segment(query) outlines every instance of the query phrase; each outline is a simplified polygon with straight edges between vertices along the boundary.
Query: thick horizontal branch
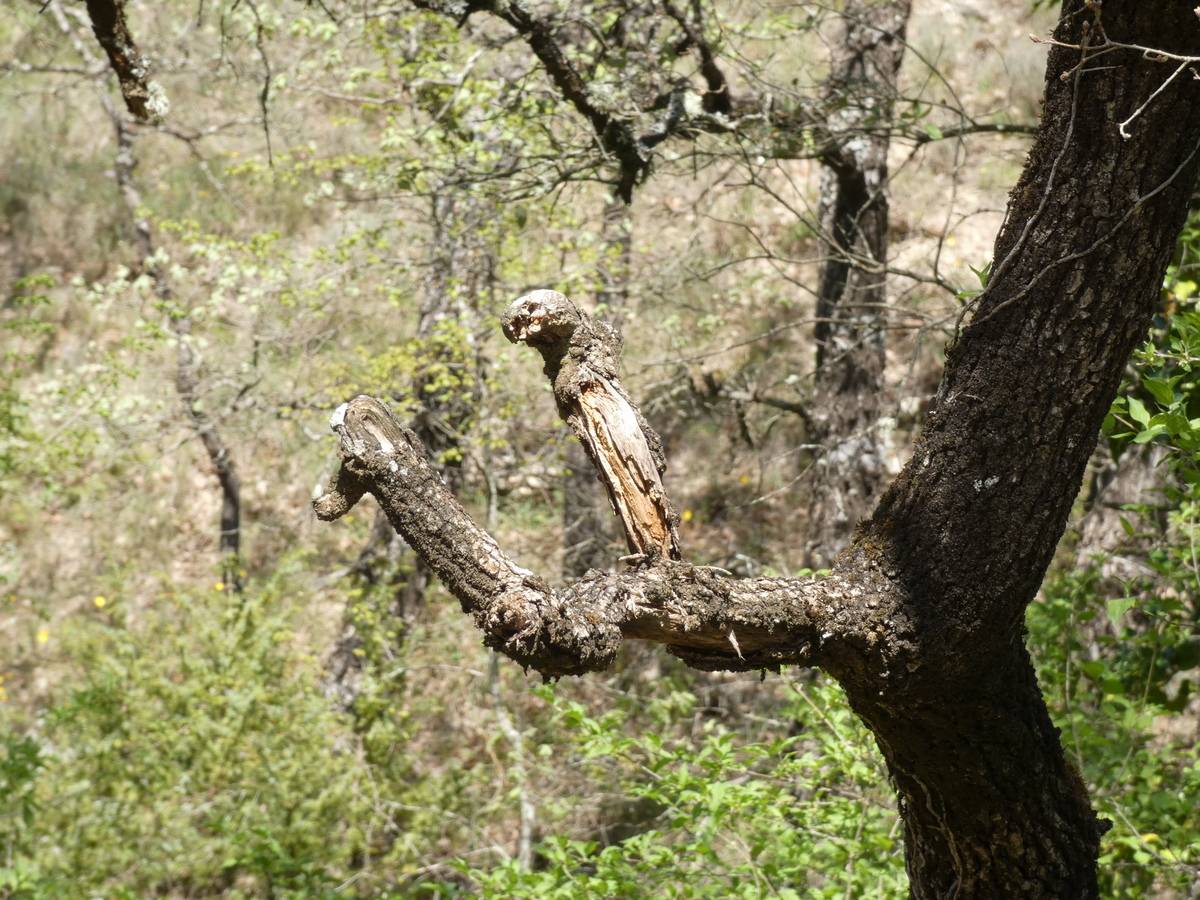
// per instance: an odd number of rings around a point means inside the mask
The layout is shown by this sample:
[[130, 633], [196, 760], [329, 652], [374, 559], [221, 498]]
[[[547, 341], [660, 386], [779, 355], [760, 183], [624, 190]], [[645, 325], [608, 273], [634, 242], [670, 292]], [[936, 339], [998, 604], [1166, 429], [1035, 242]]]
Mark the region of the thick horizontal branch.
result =
[[477, 526], [442, 482], [415, 436], [380, 401], [361, 395], [336, 410], [330, 424], [341, 440], [342, 466], [325, 493], [313, 503], [319, 518], [331, 520], [345, 514], [364, 493], [372, 493], [398, 532], [429, 565], [480, 628], [486, 644], [548, 677], [602, 670], [611, 663], [624, 637], [655, 641], [696, 668], [740, 670], [777, 667], [782, 664], [822, 664], [828, 655], [853, 647], [861, 657], [888, 643], [878, 624], [877, 604], [858, 579], [837, 574], [825, 579], [737, 579], [715, 569], [660, 558], [620, 574], [593, 574], [558, 591], [507, 556], [492, 537]]

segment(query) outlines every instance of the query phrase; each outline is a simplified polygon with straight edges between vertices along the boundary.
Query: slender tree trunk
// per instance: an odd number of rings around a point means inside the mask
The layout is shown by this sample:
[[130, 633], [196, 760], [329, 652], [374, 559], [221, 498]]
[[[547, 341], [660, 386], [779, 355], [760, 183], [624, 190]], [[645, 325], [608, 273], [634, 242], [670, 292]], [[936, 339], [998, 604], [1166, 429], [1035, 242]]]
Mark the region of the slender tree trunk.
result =
[[892, 119], [910, 4], [909, 0], [849, 0], [843, 12], [843, 34], [835, 49], [824, 101], [831, 107], [826, 124], [834, 144], [823, 156], [818, 214], [828, 256], [821, 268], [817, 293], [815, 337], [817, 371], [810, 426], [810, 441], [822, 445], [809, 512], [807, 555], [809, 565], [827, 566], [874, 501], [885, 482], [887, 446], [878, 426], [883, 389], [887, 293], [883, 269], [887, 256], [888, 205], [887, 128]]
[[[473, 333], [478, 315], [473, 303], [480, 293], [485, 272], [487, 252], [474, 238], [479, 213], [465, 200], [447, 192], [434, 194], [429, 201], [433, 227], [429, 273], [425, 282], [417, 332], [418, 341], [431, 341], [438, 327], [446, 323], [456, 324], [470, 337]], [[422, 372], [414, 380], [411, 390], [421, 403], [411, 425], [423, 444], [433, 453], [447, 485], [457, 492], [462, 486], [463, 433], [474, 416], [474, 408], [478, 400], [476, 387], [469, 397], [456, 391], [439, 390], [430, 374]], [[431, 577], [427, 563], [414, 556], [411, 571], [397, 594], [397, 613], [408, 622], [424, 603]], [[471, 372], [473, 384], [477, 386], [481, 373]]]
[[[486, 251], [475, 238], [478, 213], [466, 202], [444, 192], [430, 196], [430, 252], [416, 334], [418, 342], [432, 342], [441, 324], [453, 323], [471, 332], [478, 314], [472, 305], [490, 271]], [[382, 510], [377, 509], [370, 536], [349, 572], [366, 588], [376, 588], [386, 578], [390, 595], [385, 622], [398, 633], [389, 650], [394, 653], [404, 642], [406, 630], [425, 604], [432, 573], [424, 559], [410, 551], [389, 524]], [[410, 425], [423, 444], [432, 453], [445, 484], [456, 492], [462, 487], [462, 433], [474, 415], [478, 396], [461, 396], [457, 391], [440, 388], [428, 373], [417, 373], [408, 389], [421, 403]], [[364, 661], [359, 652], [364, 644], [356, 610], [352, 604], [346, 611], [340, 635], [326, 663], [325, 691], [343, 710], [352, 710], [360, 691], [359, 684]]]
[[[222, 583], [240, 593], [243, 581], [240, 548], [240, 481], [229, 449], [214, 421], [204, 409], [199, 393], [203, 369], [191, 342], [191, 317], [185, 310], [169, 309], [166, 314], [177, 344], [175, 380], [176, 391], [191, 427], [203, 446], [221, 491], [221, 507], [218, 544], [221, 558]], [[135, 136], [120, 112], [104, 101], [116, 130], [117, 150], [114, 168], [124, 205], [129, 215], [144, 270], [151, 276], [156, 296], [164, 303], [174, 304], [174, 295], [166, 273], [155, 257], [155, 250], [149, 222], [141, 214], [141, 199], [133, 177], [136, 164], [134, 149]]]
[[612, 513], [604, 499], [603, 491], [581, 445], [572, 437], [568, 442], [564, 453], [563, 506], [563, 553], [562, 574], [568, 577], [580, 577], [590, 570], [605, 570], [613, 564], [616, 555], [611, 552], [613, 541]]
[[[1099, 562], [1104, 578], [1125, 581], [1136, 577], [1152, 575], [1153, 571], [1145, 562], [1146, 553], [1154, 541], [1150, 534], [1161, 536], [1165, 523], [1125, 509], [1129, 504], [1152, 508], [1162, 505], [1164, 469], [1160, 467], [1166, 456], [1166, 450], [1160, 443], [1128, 446], [1118, 459], [1114, 460], [1106, 447], [1096, 453], [1102, 461], [1092, 477], [1091, 492], [1087, 509], [1079, 525], [1079, 542], [1076, 549], [1076, 565], [1081, 568]], [[1123, 522], [1131, 522], [1135, 529], [1135, 535], [1129, 535]]]
[[[222, 494], [219, 539], [223, 583], [239, 593], [242, 588], [242, 562], [240, 556], [240, 482], [229, 449], [211, 416], [203, 409], [198, 393], [203, 369], [191, 343], [191, 320], [186, 310], [169, 309], [167, 323], [177, 340], [175, 386], [184, 410], [207, 455]], [[157, 261], [150, 223], [143, 215], [141, 196], [133, 176], [137, 165], [134, 130], [101, 87], [101, 104], [114, 127], [116, 142], [114, 174], [140, 256], [140, 264], [151, 277], [157, 298], [165, 304], [174, 304], [174, 294], [166, 272]], [[134, 102], [147, 73], [144, 63], [130, 39], [123, 18], [123, 4], [91, 3], [87, 4], [94, 34], [107, 53], [131, 113], [147, 119], [147, 109]], [[57, 25], [83, 59], [95, 64], [96, 56], [77, 35], [60, 3], [52, 0], [46, 4]], [[138, 72], [132, 84], [115, 54], [125, 54], [124, 63], [140, 63], [131, 67]]]
[[489, 655], [488, 684], [499, 729], [510, 745], [511, 755], [510, 773], [517, 794], [519, 815], [515, 860], [521, 869], [528, 870], [532, 867], [534, 859], [534, 845], [538, 831], [537, 812], [530, 789], [528, 773], [525, 763], [526, 750], [519, 719], [508, 710], [501, 693], [501, 677], [498, 654], [493, 651]]
[[[175, 358], [175, 391], [194, 432], [202, 444], [221, 491], [221, 529], [218, 538], [223, 583], [239, 593], [242, 587], [241, 564], [241, 483], [228, 448], [210, 415], [205, 412], [198, 393], [203, 370], [191, 341], [192, 321], [186, 310], [168, 310], [168, 328], [174, 332], [178, 347]], [[161, 96], [150, 90], [145, 78], [150, 64], [138, 52], [125, 25], [124, 3], [100, 1], [87, 4], [92, 30], [108, 58], [130, 112], [145, 121], [162, 113]], [[174, 293], [166, 274], [155, 258], [155, 245], [149, 222], [142, 214], [142, 196], [133, 175], [137, 165], [132, 128], [101, 87], [100, 102], [116, 133], [116, 150], [112, 169], [141, 258], [139, 262], [154, 282], [155, 296], [165, 304], [174, 304]], [[96, 56], [80, 38], [59, 2], [48, 0], [46, 7], [80, 57], [95, 66]]]

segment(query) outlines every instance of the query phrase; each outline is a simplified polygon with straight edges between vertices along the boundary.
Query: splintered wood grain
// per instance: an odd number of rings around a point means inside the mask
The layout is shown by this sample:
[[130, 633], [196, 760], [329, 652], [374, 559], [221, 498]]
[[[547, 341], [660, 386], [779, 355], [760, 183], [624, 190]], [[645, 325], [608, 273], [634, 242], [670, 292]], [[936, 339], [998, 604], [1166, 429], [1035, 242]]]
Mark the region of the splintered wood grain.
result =
[[658, 470], [633, 408], [623, 396], [603, 380], [597, 379], [580, 386], [579, 404], [583, 429], [582, 437], [599, 469], [615, 511], [620, 518], [632, 552], [671, 558], [678, 555], [671, 528], [669, 508]]

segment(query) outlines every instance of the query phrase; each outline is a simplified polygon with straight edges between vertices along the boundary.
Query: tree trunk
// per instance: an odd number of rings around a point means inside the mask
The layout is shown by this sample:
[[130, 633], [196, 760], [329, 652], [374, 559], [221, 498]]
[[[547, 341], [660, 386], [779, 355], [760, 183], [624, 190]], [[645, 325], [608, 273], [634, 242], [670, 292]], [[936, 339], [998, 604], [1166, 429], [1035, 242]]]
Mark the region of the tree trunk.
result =
[[[737, 579], [720, 570], [659, 557], [640, 560], [624, 573], [593, 574], [557, 591], [506, 555], [494, 538], [474, 524], [426, 462], [420, 443], [379, 401], [360, 396], [337, 410], [330, 423], [341, 439], [342, 467], [314, 506], [321, 519], [337, 519], [368, 491], [471, 616], [489, 645], [550, 678], [609, 667], [623, 638], [659, 642], [695, 668], [749, 670], [795, 664], [820, 666], [834, 676], [875, 736], [897, 789], [912, 896], [919, 898], [1096, 898], [1098, 845], [1106, 824], [1097, 819], [1080, 776], [1067, 764], [1023, 642], [1024, 620], [1061, 536], [1097, 436], [1132, 348], [1144, 337], [1197, 175], [1200, 146], [1200, 81], [1170, 77], [1182, 61], [1143, 48], [1182, 54], [1200, 45], [1200, 23], [1188, 5], [1166, 0], [1112, 0], [1102, 8], [1088, 0], [1067, 0], [1049, 57], [1043, 122], [997, 239], [991, 281], [976, 301], [973, 320], [950, 349], [936, 405], [909, 461], [825, 579]], [[567, 421], [573, 412], [558, 391], [561, 371], [604, 365], [605, 342], [588, 339], [593, 327], [583, 315], [574, 328], [559, 320], [555, 346], [539, 345]]]
[[[431, 342], [439, 325], [448, 321], [470, 329], [478, 317], [471, 300], [479, 295], [490, 270], [487, 252], [475, 238], [478, 214], [448, 193], [436, 193], [430, 197], [430, 257], [416, 333], [418, 342]], [[409, 625], [424, 605], [432, 574], [427, 563], [418, 555], [412, 554], [389, 524], [384, 511], [377, 509], [371, 532], [349, 573], [369, 589], [386, 579], [391, 594], [385, 619], [398, 634], [390, 650], [399, 651]], [[456, 492], [462, 487], [462, 434], [474, 416], [478, 396], [462, 397], [452, 390], [438, 389], [428, 374], [418, 372], [408, 389], [421, 403], [412, 421], [413, 431], [438, 462], [438, 468], [447, 487]], [[364, 659], [360, 654], [363, 643], [357, 612], [352, 603], [346, 610], [338, 640], [326, 663], [325, 693], [343, 710], [352, 710], [359, 694]]]
[[[1146, 561], [1147, 552], [1165, 530], [1165, 515], [1150, 517], [1124, 509], [1128, 505], [1162, 508], [1165, 470], [1160, 467], [1167, 455], [1167, 449], [1160, 443], [1127, 446], [1119, 459], [1113, 460], [1106, 446], [1096, 452], [1102, 461], [1093, 476], [1090, 501], [1079, 525], [1079, 540], [1076, 550], [1076, 565], [1081, 568], [1098, 563], [1104, 580], [1116, 587], [1121, 582], [1152, 575], [1153, 571]], [[1137, 533], [1130, 536], [1122, 522], [1132, 522]]]
[[[177, 336], [175, 387], [184, 411], [203, 446], [223, 496], [218, 537], [223, 584], [240, 593], [242, 587], [242, 562], [240, 556], [240, 482], [231, 454], [213, 419], [204, 409], [198, 393], [203, 369], [191, 342], [191, 312], [182, 308], [169, 310], [167, 327]], [[124, 20], [123, 3], [102, 0], [87, 3], [93, 33], [109, 57], [110, 66], [117, 77], [129, 111], [143, 121], [152, 120], [165, 111], [165, 97], [155, 82], [146, 82], [148, 64], [133, 43]], [[137, 165], [134, 131], [101, 87], [101, 104], [115, 129], [114, 175], [140, 257], [139, 264], [152, 279], [156, 296], [165, 304], [175, 305], [175, 296], [167, 274], [156, 258], [154, 241], [149, 222], [142, 214], [142, 200], [133, 175]], [[46, 7], [82, 59], [95, 63], [95, 56], [82, 41], [59, 2], [47, 2]]]
[[1200, 92], [1190, 76], [1167, 85], [1121, 136], [1122, 123], [1162, 87], [1174, 68], [1116, 42], [1191, 54], [1200, 44], [1200, 24], [1189, 6], [1167, 0], [1110, 2], [1100, 11], [1079, 0], [1064, 3], [1048, 64], [1043, 122], [997, 240], [991, 279], [969, 326], [951, 348], [934, 410], [908, 464], [861, 533], [857, 544], [878, 557], [903, 596], [920, 640], [922, 666], [915, 672], [880, 678], [837, 669], [853, 705], [874, 730], [896, 782], [905, 822], [908, 864], [914, 896], [1096, 896], [1095, 867], [1101, 831], [1078, 776], [1066, 762], [1022, 642], [1024, 610], [1034, 597], [1064, 528], [1100, 427], [1132, 350], [1146, 334], [1196, 177], [1200, 130]]
[[880, 492], [886, 473], [885, 460], [888, 450], [879, 426], [885, 361], [887, 229], [888, 129], [892, 119], [910, 4], [909, 0], [849, 0], [843, 12], [843, 34], [835, 49], [825, 93], [830, 148], [823, 153], [818, 214], [827, 257], [820, 270], [816, 304], [816, 380], [810, 420], [810, 442], [822, 445], [811, 496], [806, 553], [808, 566], [826, 567]]
[[[240, 546], [240, 480], [229, 449], [212, 417], [205, 411], [199, 394], [203, 368], [193, 347], [191, 338], [192, 324], [189, 312], [184, 309], [173, 309], [168, 314], [168, 326], [175, 336], [177, 345], [175, 379], [176, 392], [192, 429], [204, 448], [221, 492], [221, 508], [218, 537], [223, 585], [236, 592], [242, 591], [243, 573]], [[115, 177], [134, 233], [142, 268], [151, 276], [156, 296], [164, 303], [175, 305], [175, 297], [166, 272], [157, 260], [149, 221], [141, 215], [141, 198], [133, 177], [136, 164], [134, 149], [135, 136], [120, 112], [105, 100], [105, 107], [115, 127], [117, 148], [114, 167]]]

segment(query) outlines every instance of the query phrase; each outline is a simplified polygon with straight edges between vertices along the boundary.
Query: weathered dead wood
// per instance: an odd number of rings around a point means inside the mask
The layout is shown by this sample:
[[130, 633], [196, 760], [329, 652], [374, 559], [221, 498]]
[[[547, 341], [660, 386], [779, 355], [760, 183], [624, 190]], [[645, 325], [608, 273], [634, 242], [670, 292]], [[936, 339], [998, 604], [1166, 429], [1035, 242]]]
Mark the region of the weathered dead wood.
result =
[[622, 340], [613, 329], [590, 318], [561, 293], [540, 289], [517, 299], [504, 314], [503, 329], [508, 340], [527, 344], [541, 352], [560, 415], [578, 437], [606, 489], [613, 508], [621, 520], [631, 555], [680, 559], [677, 526], [678, 522], [662, 483], [665, 461], [660, 440], [629, 398], [616, 376]]
[[[596, 476], [581, 443], [569, 442], [564, 455], [563, 500], [563, 576], [576, 579], [591, 569], [609, 569], [617, 556], [611, 550], [611, 519], [600, 493], [596, 489]], [[620, 330], [628, 302], [628, 287], [632, 264], [632, 208], [614, 194], [605, 202], [601, 222], [601, 247], [595, 273], [597, 282], [596, 309], [615, 330]]]
[[313, 503], [319, 519], [331, 520], [345, 514], [367, 491], [374, 496], [398, 532], [421, 555], [480, 628], [486, 644], [548, 677], [602, 670], [610, 664], [623, 637], [654, 641], [697, 668], [736, 670], [775, 668], [782, 664], [815, 664], [829, 655], [862, 654], [880, 658], [872, 664], [904, 674], [912, 648], [901, 641], [881, 641], [888, 610], [838, 574], [825, 579], [735, 579], [720, 571], [658, 557], [619, 574], [594, 573], [558, 591], [507, 556], [491, 536], [477, 526], [443, 483], [416, 436], [377, 399], [361, 395], [336, 410], [330, 423], [340, 440], [343, 463], [324, 494]]

